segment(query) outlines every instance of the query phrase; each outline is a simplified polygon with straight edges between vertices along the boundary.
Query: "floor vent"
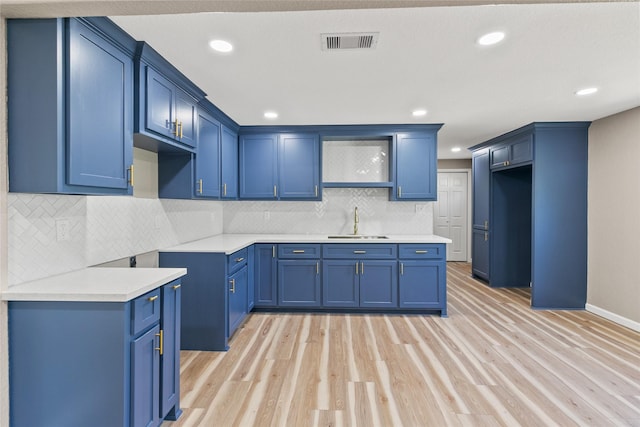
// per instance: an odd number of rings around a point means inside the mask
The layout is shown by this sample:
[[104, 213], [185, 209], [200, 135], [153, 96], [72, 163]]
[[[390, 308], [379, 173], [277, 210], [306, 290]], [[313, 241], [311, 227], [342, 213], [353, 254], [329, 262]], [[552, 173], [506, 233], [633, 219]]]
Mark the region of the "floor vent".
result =
[[369, 33], [344, 33], [322, 34], [321, 35], [322, 50], [334, 50], [357, 49], [374, 49], [377, 44], [379, 33], [375, 32], [371, 32]]

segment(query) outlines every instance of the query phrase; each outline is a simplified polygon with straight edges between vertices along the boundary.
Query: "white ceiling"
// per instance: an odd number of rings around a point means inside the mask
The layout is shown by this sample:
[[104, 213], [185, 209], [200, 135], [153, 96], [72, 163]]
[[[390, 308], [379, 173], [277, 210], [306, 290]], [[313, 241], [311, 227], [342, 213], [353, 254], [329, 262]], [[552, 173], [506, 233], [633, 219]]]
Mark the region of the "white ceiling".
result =
[[[110, 16], [115, 22], [137, 39], [146, 41], [207, 93], [209, 99], [241, 125], [282, 124], [445, 123], [439, 134], [439, 158], [470, 157], [465, 148], [533, 121], [594, 120], [640, 105], [640, 2], [625, 2], [398, 8], [375, 9], [181, 14], [137, 16]], [[376, 49], [366, 51], [322, 51], [319, 34], [330, 32], [359, 32], [376, 31], [380, 33]], [[493, 30], [506, 31], [506, 40], [492, 47], [480, 47], [474, 42], [480, 35]], [[217, 54], [207, 46], [212, 38], [223, 38], [233, 43], [235, 48], [231, 54]], [[597, 94], [580, 98], [574, 95], [576, 89], [596, 85], [600, 90]], [[427, 117], [413, 118], [410, 112], [417, 108], [428, 109]], [[279, 119], [269, 121], [262, 116], [266, 110], [278, 111]], [[449, 151], [455, 145], [463, 148], [458, 154]]]

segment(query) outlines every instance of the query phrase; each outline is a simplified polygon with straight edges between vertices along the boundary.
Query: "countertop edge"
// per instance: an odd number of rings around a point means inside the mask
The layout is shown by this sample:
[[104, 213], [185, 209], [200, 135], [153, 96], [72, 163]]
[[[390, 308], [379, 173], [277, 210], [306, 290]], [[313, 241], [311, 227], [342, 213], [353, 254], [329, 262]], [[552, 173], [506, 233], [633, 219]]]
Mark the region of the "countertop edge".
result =
[[223, 253], [228, 255], [254, 244], [268, 243], [308, 243], [329, 244], [333, 243], [342, 244], [437, 244], [448, 244], [452, 242], [450, 239], [435, 235], [424, 235], [412, 236], [392, 235], [384, 239], [371, 239], [333, 238], [329, 239], [326, 235], [303, 235], [239, 234], [222, 234], [170, 247], [158, 249], [159, 253]]
[[[10, 288], [0, 294], [0, 300], [4, 301], [59, 302], [127, 302], [177, 279], [187, 274], [187, 268], [176, 268], [138, 269], [142, 270], [154, 270], [153, 274], [158, 276], [151, 279], [140, 280], [143, 284], [122, 290], [100, 290], [96, 292], [86, 292], [78, 291], [71, 285], [68, 290], [51, 289], [47, 282], [74, 275], [87, 270], [99, 271], [103, 269], [106, 277], [113, 269], [97, 267], [88, 267], [88, 268], [20, 284], [14, 286], [15, 290]], [[117, 270], [130, 271], [135, 269], [117, 268]]]

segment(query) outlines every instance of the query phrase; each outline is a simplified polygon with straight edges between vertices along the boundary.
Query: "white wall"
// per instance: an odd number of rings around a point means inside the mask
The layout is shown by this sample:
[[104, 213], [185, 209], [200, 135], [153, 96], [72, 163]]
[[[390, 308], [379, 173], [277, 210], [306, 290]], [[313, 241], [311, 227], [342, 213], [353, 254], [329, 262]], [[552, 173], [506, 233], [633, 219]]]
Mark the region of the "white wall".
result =
[[587, 308], [640, 331], [640, 270], [637, 265], [640, 255], [639, 245], [640, 233], [640, 169], [638, 165], [640, 158], [640, 107], [595, 121], [589, 129], [588, 235], [588, 281]]

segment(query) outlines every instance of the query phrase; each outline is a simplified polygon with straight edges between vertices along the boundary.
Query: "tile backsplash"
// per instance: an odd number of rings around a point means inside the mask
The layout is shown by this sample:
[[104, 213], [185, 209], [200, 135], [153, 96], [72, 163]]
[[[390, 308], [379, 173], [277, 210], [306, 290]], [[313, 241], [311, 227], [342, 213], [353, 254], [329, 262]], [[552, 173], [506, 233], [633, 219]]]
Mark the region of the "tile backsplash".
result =
[[85, 196], [9, 193], [8, 202], [9, 228], [9, 285], [70, 271], [222, 233], [335, 234], [353, 233], [353, 209], [358, 206], [360, 219], [358, 231], [362, 234], [433, 234], [433, 204], [424, 202], [388, 202], [388, 189], [364, 188], [331, 188], [323, 190], [323, 200], [319, 202], [231, 201], [211, 201], [156, 199], [116, 196]]
[[339, 234], [352, 233], [354, 209], [357, 205], [359, 212], [359, 234], [433, 234], [433, 203], [390, 202], [387, 188], [328, 188], [323, 191], [322, 202], [233, 201], [225, 203], [224, 212], [224, 233], [271, 233], [294, 234]]
[[[222, 202], [147, 199], [117, 196], [85, 196], [9, 193], [8, 202], [9, 230], [9, 286], [31, 280], [66, 272], [148, 251], [222, 233]], [[60, 227], [67, 229], [67, 240], [60, 240]]]

